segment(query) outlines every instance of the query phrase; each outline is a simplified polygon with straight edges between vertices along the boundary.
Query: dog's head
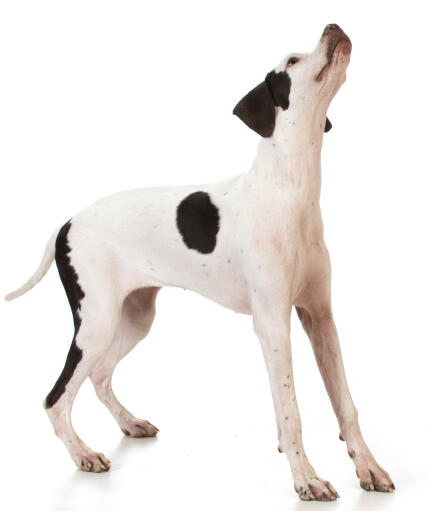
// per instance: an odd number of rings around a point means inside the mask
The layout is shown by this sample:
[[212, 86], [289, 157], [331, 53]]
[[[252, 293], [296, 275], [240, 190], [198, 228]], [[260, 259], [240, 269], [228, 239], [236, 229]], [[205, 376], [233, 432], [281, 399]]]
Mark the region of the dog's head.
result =
[[[248, 93], [245, 97], [240, 100], [233, 111], [245, 124], [263, 137], [270, 137], [274, 134], [276, 123], [285, 111], [285, 121], [293, 124], [302, 118], [321, 112], [325, 116], [329, 104], [345, 80], [347, 67], [350, 59], [351, 49], [351, 41], [338, 25], [331, 24], [326, 26], [318, 44], [312, 53], [306, 54], [293, 53], [284, 58], [276, 68], [267, 74], [265, 80]], [[326, 116], [324, 130], [328, 132], [332, 125]]]

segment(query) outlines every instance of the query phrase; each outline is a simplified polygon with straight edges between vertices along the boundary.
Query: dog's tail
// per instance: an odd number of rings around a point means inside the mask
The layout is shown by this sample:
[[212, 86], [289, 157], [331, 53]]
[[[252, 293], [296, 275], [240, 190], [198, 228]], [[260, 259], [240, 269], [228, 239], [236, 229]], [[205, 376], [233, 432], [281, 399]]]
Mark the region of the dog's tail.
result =
[[35, 272], [21, 287], [5, 296], [5, 300], [10, 301], [24, 294], [34, 287], [45, 275], [49, 269], [55, 257], [55, 242], [60, 229], [59, 227], [52, 235], [47, 244], [41, 261], [39, 266]]

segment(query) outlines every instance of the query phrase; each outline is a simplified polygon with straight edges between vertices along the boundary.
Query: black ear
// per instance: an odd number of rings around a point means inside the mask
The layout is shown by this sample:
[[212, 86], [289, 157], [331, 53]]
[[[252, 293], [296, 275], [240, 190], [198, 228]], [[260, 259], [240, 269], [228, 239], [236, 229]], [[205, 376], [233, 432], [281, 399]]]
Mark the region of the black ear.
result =
[[257, 86], [238, 102], [232, 113], [237, 116], [250, 128], [263, 137], [270, 137], [273, 133], [275, 125], [275, 104], [265, 81]]
[[285, 110], [289, 107], [289, 97], [291, 82], [290, 78], [287, 72], [279, 72], [271, 71], [267, 75], [264, 81], [247, 94], [236, 106], [233, 111], [246, 125], [264, 137], [270, 137], [273, 133], [275, 125], [275, 107], [278, 106]]
[[328, 118], [327, 116], [324, 129], [324, 132], [329, 132], [331, 130], [332, 126], [332, 124]]
[[274, 71], [272, 71], [267, 74], [265, 81], [269, 89], [271, 95], [274, 101], [275, 106], [280, 106], [284, 110], [288, 109], [289, 105], [289, 97], [291, 82], [290, 78], [287, 72], [285, 71], [277, 73]]

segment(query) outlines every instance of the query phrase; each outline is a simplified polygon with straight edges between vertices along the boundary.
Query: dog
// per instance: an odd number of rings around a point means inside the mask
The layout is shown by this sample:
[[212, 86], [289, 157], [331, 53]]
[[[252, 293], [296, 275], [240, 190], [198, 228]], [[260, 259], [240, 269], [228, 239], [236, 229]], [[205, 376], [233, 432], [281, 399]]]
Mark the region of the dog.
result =
[[362, 489], [392, 492], [395, 488], [387, 472], [378, 465], [362, 437], [356, 410], [347, 385], [330, 299], [331, 273], [329, 255], [323, 239], [323, 226], [319, 202], [321, 177], [320, 156], [324, 132], [332, 127], [326, 115], [329, 105], [344, 81], [351, 53], [351, 41], [338, 25], [332, 24], [326, 26], [313, 53], [289, 55], [237, 104], [233, 113], [262, 137], [250, 172], [217, 183], [198, 186], [146, 188], [123, 192], [101, 199], [78, 214], [51, 236], [37, 271], [23, 286], [5, 298], [11, 300], [25, 293], [40, 281], [55, 260], [73, 314], [74, 334], [63, 371], [43, 403], [57, 436], [63, 441], [77, 466], [84, 471], [100, 472], [109, 470], [110, 462], [103, 454], [94, 452], [78, 437], [71, 424], [71, 407], [81, 384], [89, 375], [99, 399], [108, 407], [124, 434], [134, 437], [155, 436], [159, 430], [147, 421], [137, 419], [116, 400], [111, 384], [113, 371], [118, 362], [148, 333], [154, 319], [156, 296], [162, 286], [173, 286], [192, 290], [234, 311], [252, 315], [255, 332], [261, 344], [270, 382], [277, 423], [279, 450], [287, 455], [296, 491], [302, 500], [335, 500], [339, 495], [329, 482], [319, 478], [309, 462], [302, 443], [301, 424], [294, 387], [290, 335], [290, 315], [294, 307], [311, 342], [318, 365], [339, 424], [341, 440], [345, 441]]

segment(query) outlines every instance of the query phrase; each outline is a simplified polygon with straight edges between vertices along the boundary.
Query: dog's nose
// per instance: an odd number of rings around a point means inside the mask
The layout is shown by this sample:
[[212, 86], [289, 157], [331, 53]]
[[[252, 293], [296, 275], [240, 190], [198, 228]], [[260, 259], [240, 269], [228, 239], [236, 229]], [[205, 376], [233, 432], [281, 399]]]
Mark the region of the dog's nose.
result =
[[325, 28], [322, 35], [324, 36], [325, 35], [334, 32], [342, 32], [342, 29], [336, 24], [328, 24]]

